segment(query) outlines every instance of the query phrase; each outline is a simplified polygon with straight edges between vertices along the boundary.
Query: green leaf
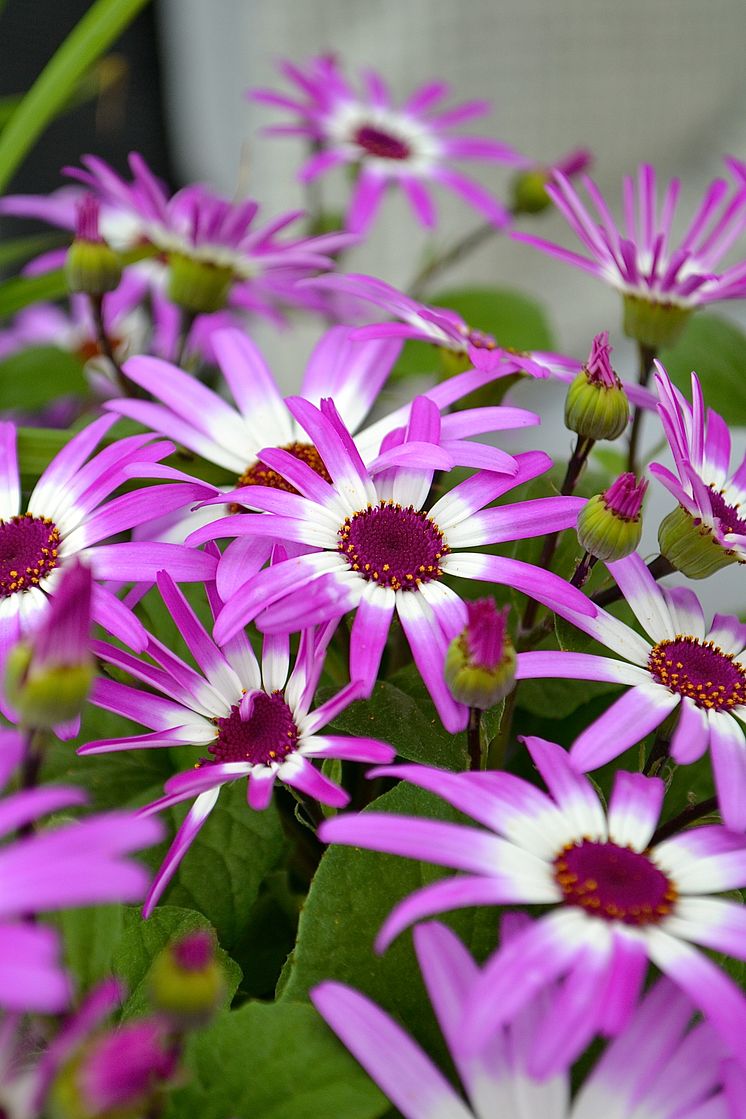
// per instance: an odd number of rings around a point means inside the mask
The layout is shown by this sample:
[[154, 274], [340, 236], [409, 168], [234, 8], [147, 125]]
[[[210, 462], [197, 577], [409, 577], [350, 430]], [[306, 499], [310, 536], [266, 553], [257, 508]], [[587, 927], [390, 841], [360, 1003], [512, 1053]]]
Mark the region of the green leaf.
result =
[[[469, 766], [465, 734], [452, 735], [446, 732], [416, 669], [412, 665], [396, 674], [396, 683], [378, 681], [370, 699], [352, 704], [336, 717], [333, 724], [336, 731], [359, 736], [377, 738], [394, 746], [401, 758], [460, 771]], [[323, 700], [326, 690], [319, 696]]]
[[86, 992], [112, 972], [111, 963], [113, 952], [122, 934], [124, 908], [120, 905], [107, 905], [64, 911], [51, 917], [60, 930], [63, 940], [65, 964], [75, 978], [78, 992]]
[[33, 257], [65, 243], [68, 239], [66, 234], [50, 232], [31, 235], [4, 241], [0, 246], [0, 268], [9, 269], [18, 264], [24, 263]]
[[470, 326], [492, 334], [500, 345], [521, 350], [550, 350], [554, 348], [554, 340], [552, 330], [543, 308], [534, 298], [509, 289], [489, 288], [466, 288], [441, 291], [431, 300], [432, 304], [449, 308], [459, 313]]
[[661, 351], [661, 360], [675, 383], [689, 399], [691, 395], [690, 372], [696, 371], [702, 383], [706, 404], [725, 417], [730, 424], [746, 426], [746, 334], [738, 327], [715, 314], [698, 312], [688, 323], [680, 340], [672, 348]]
[[69, 352], [50, 345], [28, 348], [0, 361], [0, 409], [37, 409], [61, 396], [72, 395], [83, 395], [88, 391], [81, 361]]
[[[164, 896], [169, 904], [197, 910], [205, 915], [217, 930], [220, 941], [230, 953], [239, 942], [246, 929], [263, 879], [283, 861], [287, 846], [278, 813], [273, 802], [265, 811], [254, 811], [246, 804], [246, 781], [242, 780], [223, 786], [217, 804], [185, 856], [173, 881]], [[170, 840], [183, 819], [184, 808], [163, 812]], [[165, 845], [148, 852], [148, 861], [155, 867], [165, 855]]]
[[[300, 918], [296, 947], [282, 980], [282, 1001], [304, 999], [309, 988], [329, 977], [355, 986], [396, 1016], [436, 1060], [445, 1057], [444, 1047], [420, 978], [409, 931], [402, 934], [380, 958], [375, 955], [372, 944], [382, 924], [396, 903], [418, 888], [452, 872], [428, 864], [352, 847], [331, 846], [322, 858]], [[463, 821], [463, 817], [440, 799], [415, 787], [401, 784], [372, 803], [371, 810], [448, 821]], [[488, 906], [477, 910], [457, 911], [445, 918], [480, 960], [495, 946], [497, 929], [496, 910]]]
[[66, 104], [74, 93], [77, 84], [86, 72], [118, 37], [145, 5], [148, 0], [96, 0], [55, 53], [22, 101], [0, 135], [0, 191], [4, 190], [20, 163], [48, 125]]
[[[168, 943], [197, 929], [210, 928], [209, 922], [201, 913], [169, 906], [159, 906], [148, 920], [144, 921], [137, 907], [123, 907], [121, 934], [111, 953], [111, 971], [127, 985], [128, 997], [122, 1009], [123, 1019], [145, 1015], [151, 1009], [148, 996], [149, 977], [155, 958]], [[241, 968], [218, 946], [217, 956], [225, 972], [226, 978], [225, 1005], [229, 1004], [241, 980]]]
[[57, 269], [37, 276], [23, 277], [15, 277], [0, 283], [0, 317], [12, 316], [30, 304], [41, 301], [54, 301], [62, 298], [68, 293], [67, 282], [63, 269]]
[[277, 1004], [248, 1003], [237, 1010], [220, 1015], [212, 1025], [189, 1039], [186, 1050], [186, 1065], [192, 1079], [184, 1088], [172, 1094], [166, 1119], [290, 1119], [376, 1119], [388, 1110], [389, 1104], [350, 1054], [343, 1047], [311, 1006], [288, 1002]]

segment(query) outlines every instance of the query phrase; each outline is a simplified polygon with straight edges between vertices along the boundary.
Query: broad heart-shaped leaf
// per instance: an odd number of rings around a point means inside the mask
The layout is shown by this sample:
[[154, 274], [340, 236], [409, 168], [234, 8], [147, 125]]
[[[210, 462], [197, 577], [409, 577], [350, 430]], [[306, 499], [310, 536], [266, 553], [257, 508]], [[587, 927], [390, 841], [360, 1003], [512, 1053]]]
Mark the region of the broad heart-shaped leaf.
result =
[[14, 354], [0, 362], [0, 409], [36, 409], [66, 395], [83, 395], [87, 391], [82, 362], [72, 354], [55, 346], [49, 345], [32, 347]]
[[[210, 923], [201, 913], [171, 906], [163, 906], [158, 908], [148, 920], [144, 921], [137, 907], [122, 907], [121, 934], [111, 951], [111, 972], [126, 984], [128, 996], [122, 1010], [122, 1018], [138, 1017], [148, 1013], [152, 1009], [148, 993], [148, 979], [154, 960], [167, 944], [197, 929], [210, 928]], [[226, 980], [225, 1005], [229, 1004], [241, 980], [241, 969], [221, 948], [217, 948], [217, 954], [225, 973]]]
[[[405, 931], [380, 958], [374, 954], [373, 941], [387, 915], [398, 901], [420, 887], [452, 872], [429, 864], [352, 847], [332, 846], [323, 856], [301, 915], [296, 947], [281, 981], [281, 1001], [304, 999], [310, 987], [329, 977], [355, 986], [397, 1017], [435, 1059], [446, 1059], [444, 1046], [422, 983], [412, 945], [411, 932]], [[436, 797], [417, 788], [401, 784], [372, 803], [371, 811], [390, 811], [397, 815], [466, 822], [465, 818]], [[497, 910], [487, 907], [477, 910], [458, 911], [444, 917], [481, 961], [495, 945], [497, 934]]]
[[746, 425], [746, 334], [738, 327], [717, 315], [709, 313], [697, 313], [690, 320], [676, 345], [661, 352], [660, 359], [674, 382], [683, 392], [687, 398], [691, 398], [690, 372], [695, 370], [702, 384], [706, 404], [718, 412], [732, 425]]
[[416, 669], [412, 665], [396, 673], [395, 682], [378, 681], [370, 699], [352, 704], [336, 717], [333, 728], [347, 734], [377, 738], [394, 746], [401, 758], [459, 771], [469, 767], [465, 734], [452, 735], [446, 732]]
[[[217, 930], [220, 943], [230, 952], [239, 942], [246, 929], [263, 879], [281, 863], [286, 853], [287, 845], [277, 811], [273, 803], [264, 811], [253, 811], [246, 802], [246, 779], [224, 786], [209, 818], [188, 850], [172, 883], [163, 897], [168, 904], [199, 910]], [[162, 814], [167, 826], [169, 843], [185, 814], [185, 808], [181, 807]], [[154, 868], [159, 865], [166, 851], [166, 844], [147, 852], [147, 860]]]
[[524, 350], [551, 350], [554, 345], [553, 333], [545, 312], [541, 305], [532, 297], [510, 289], [492, 288], [465, 288], [461, 289], [450, 289], [440, 292], [429, 301], [433, 304], [452, 309], [461, 315], [469, 326], [492, 334], [501, 346]]
[[388, 1102], [311, 1006], [288, 1001], [272, 1004], [251, 1002], [234, 1011], [222, 1013], [210, 1027], [190, 1037], [185, 1058], [187, 1085], [172, 1094], [165, 1119], [377, 1119], [389, 1111]]

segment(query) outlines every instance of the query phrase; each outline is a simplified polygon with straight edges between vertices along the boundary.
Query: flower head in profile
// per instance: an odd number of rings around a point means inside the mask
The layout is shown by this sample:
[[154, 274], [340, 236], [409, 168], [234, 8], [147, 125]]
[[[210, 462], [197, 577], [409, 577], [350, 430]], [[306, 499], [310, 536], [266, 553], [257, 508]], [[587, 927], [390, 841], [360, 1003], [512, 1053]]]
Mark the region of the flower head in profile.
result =
[[[527, 1119], [597, 1119], [602, 1115], [625, 1119], [645, 1115], [646, 1119], [727, 1119], [727, 1089], [738, 1086], [738, 1072], [709, 1024], [693, 1021], [692, 1003], [669, 980], [659, 980], [644, 997], [622, 1034], [611, 1042], [572, 1097], [568, 1061], [552, 1064], [554, 1042], [575, 1025], [569, 1013], [555, 1017], [552, 1012], [559, 991], [555, 986], [535, 996], [472, 1056], [461, 1052], [460, 1033], [469, 995], [479, 983], [480, 969], [453, 932], [445, 926], [432, 921], [416, 928], [414, 938], [419, 966], [436, 1017], [465, 1094], [465, 1100], [426, 1053], [395, 1020], [359, 992], [342, 983], [327, 980], [310, 991], [317, 1010], [406, 1119], [490, 1119], [512, 1115]], [[511, 914], [502, 919], [502, 942], [510, 944], [531, 922]]]
[[669, 715], [678, 711], [678, 720], [670, 741], [670, 754], [679, 765], [695, 762], [710, 748], [719, 808], [726, 825], [740, 831], [746, 830], [746, 736], [743, 725], [746, 720], [746, 627], [734, 616], [716, 614], [709, 627], [697, 597], [688, 587], [660, 588], [637, 553], [608, 566], [647, 637], [600, 608], [594, 618], [578, 615], [572, 622], [613, 652], [611, 657], [565, 651], [529, 651], [520, 657], [518, 678], [569, 678], [597, 680], [626, 686], [625, 693], [583, 731], [570, 749], [574, 764], [584, 771], [592, 770], [613, 759], [660, 726]]
[[545, 188], [583, 245], [585, 256], [530, 234], [514, 233], [513, 237], [592, 274], [618, 290], [624, 298], [625, 333], [652, 347], [673, 343], [694, 308], [719, 300], [743, 298], [746, 293], [746, 261], [721, 269], [718, 264], [746, 228], [746, 186], [732, 190], [724, 179], [712, 182], [678, 245], [672, 241], [672, 226], [681, 184], [676, 178], [669, 183], [659, 207], [656, 173], [653, 167], [644, 163], [638, 170], [636, 180], [629, 176], [623, 181], [624, 223], [618, 226], [596, 184], [586, 174], [580, 177], [596, 212], [588, 208], [566, 175], [555, 171], [554, 182]]
[[469, 366], [485, 371], [493, 371], [505, 376], [520, 371], [535, 377], [544, 378], [560, 369], [574, 372], [577, 368], [577, 360], [552, 353], [523, 353], [501, 345], [494, 336], [470, 326], [457, 312], [444, 307], [424, 305], [375, 276], [351, 274], [320, 276], [301, 283], [302, 287], [326, 291], [379, 307], [398, 321], [359, 326], [354, 335], [359, 339], [388, 338], [414, 339], [427, 342], [459, 357]]
[[[396, 612], [421, 675], [447, 728], [454, 731], [465, 727], [469, 709], [454, 700], [443, 678], [448, 643], [467, 625], [465, 602], [442, 580], [445, 575], [508, 584], [561, 612], [567, 601], [593, 614], [594, 606], [561, 578], [521, 561], [465, 550], [476, 546], [528, 538], [574, 525], [583, 499], [557, 496], [486, 508], [490, 502], [547, 470], [552, 462], [543, 452], [528, 452], [496, 463], [493, 448], [464, 439], [441, 442], [441, 417], [433, 401], [420, 396], [413, 402], [406, 430], [392, 431], [375, 460], [365, 464], [331, 400], [322, 400], [320, 409], [297, 397], [286, 401], [293, 415], [304, 428], [324, 464], [329, 481], [284, 450], [268, 449], [259, 453], [260, 461], [280, 474], [298, 492], [290, 493], [264, 486], [234, 490], [228, 498], [262, 513], [240, 513], [204, 526], [188, 539], [193, 544], [226, 537], [261, 537], [303, 545], [304, 553], [264, 570], [234, 590], [216, 621], [216, 639], [227, 641], [253, 618], [265, 633], [290, 633], [356, 612], [351, 635], [350, 675], [371, 693], [393, 617]], [[435, 470], [456, 466], [485, 467], [427, 508], [427, 498]], [[448, 417], [450, 433], [462, 435], [480, 429], [494, 409], [476, 409]]]
[[[71, 995], [70, 980], [62, 966], [58, 935], [51, 928], [29, 921], [29, 916], [56, 910], [114, 902], [135, 902], [144, 896], [150, 874], [128, 856], [159, 841], [163, 832], [158, 822], [129, 812], [113, 812], [90, 816], [79, 821], [12, 839], [13, 833], [25, 829], [48, 814], [82, 806], [87, 798], [82, 790], [70, 787], [45, 786], [6, 795], [0, 801], [0, 878], [2, 882], [0, 950], [4, 963], [0, 970], [0, 1005], [8, 1011], [54, 1013], [66, 1009]], [[16, 731], [0, 731], [0, 786], [4, 786], [23, 758], [24, 746]]]
[[[0, 424], [0, 617], [0, 666], [22, 635], [38, 624], [66, 566], [77, 556], [87, 563], [96, 581], [153, 581], [158, 570], [166, 564], [180, 582], [212, 577], [215, 560], [179, 545], [132, 542], [104, 543], [152, 516], [154, 500], [163, 511], [180, 508], [214, 490], [193, 480], [157, 488], [142, 488], [107, 500], [118, 487], [129, 480], [125, 468], [136, 462], [158, 462], [174, 449], [171, 443], [154, 442], [148, 433], [120, 439], [93, 453], [113, 424], [115, 417], [101, 417], [76, 434], [49, 464], [31, 491], [25, 513], [22, 509], [15, 425], [7, 422]], [[95, 585], [92, 598], [92, 618], [133, 647], [142, 647], [142, 626], [105, 585]]]
[[644, 984], [649, 960], [674, 981], [706, 1016], [732, 1056], [744, 1060], [743, 1033], [746, 1028], [746, 996], [724, 972], [690, 942], [742, 959], [746, 956], [746, 911], [740, 903], [710, 895], [739, 888], [746, 880], [746, 839], [721, 826], [697, 827], [656, 843], [655, 836], [665, 790], [662, 780], [618, 770], [607, 810], [589, 779], [576, 770], [562, 747], [538, 738], [526, 738], [525, 743], [549, 793], [510, 773], [488, 771], [460, 774], [414, 765], [376, 769], [371, 775], [398, 776], [439, 796], [482, 826], [478, 827], [371, 811], [323, 821], [320, 838], [443, 865], [463, 872], [418, 889], [397, 905], [378, 934], [379, 950], [414, 921], [448, 910], [481, 905], [542, 905], [548, 912], [493, 954], [468, 998], [462, 1028], [463, 1052], [472, 1055], [538, 993], [559, 979], [563, 981], [552, 1011], [555, 1024], [571, 1014], [571, 1024], [554, 1034], [551, 1068], [558, 1070], [577, 1057], [597, 1033], [613, 1037], [627, 1027]]
[[487, 138], [453, 133], [455, 127], [486, 114], [491, 106], [482, 100], [444, 108], [439, 105], [448, 92], [447, 84], [435, 81], [414, 91], [401, 107], [395, 106], [385, 80], [372, 70], [362, 73], [362, 93], [350, 84], [332, 57], [311, 58], [304, 69], [284, 63], [281, 71], [301, 92], [292, 98], [272, 90], [250, 91], [252, 98], [292, 113], [294, 123], [273, 128], [274, 132], [307, 137], [319, 150], [302, 166], [298, 177], [307, 183], [337, 166], [350, 165], [359, 173], [345, 222], [349, 231], [365, 233], [374, 220], [387, 186], [398, 185], [407, 197], [416, 220], [429, 229], [436, 224], [436, 213], [428, 187], [437, 183], [456, 194], [498, 228], [508, 224], [509, 212], [485, 189], [452, 166], [452, 161], [463, 159], [523, 166], [526, 159], [506, 144]]
[[675, 466], [675, 474], [658, 462], [651, 464], [650, 471], [678, 501], [678, 507], [662, 522], [659, 532], [661, 551], [674, 565], [690, 578], [705, 577], [728, 564], [746, 562], [746, 519], [741, 516], [741, 507], [746, 499], [746, 459], [731, 473], [731, 438], [727, 423], [719, 414], [705, 406], [701, 385], [695, 373], [691, 375], [692, 405], [674, 385], [662, 365], [657, 363], [656, 379], [660, 400], [658, 409]]
[[[146, 816], [188, 799], [194, 801], [154, 881], [145, 906], [146, 916], [153, 910], [184, 855], [218, 801], [223, 784], [247, 778], [249, 807], [260, 811], [269, 805], [275, 783], [279, 781], [322, 803], [342, 807], [349, 799], [346, 793], [312, 764], [315, 759], [334, 758], [370, 762], [392, 759], [393, 747], [374, 739], [345, 737], [323, 733], [323, 728], [361, 693], [355, 680], [315, 710], [312, 701], [322, 672], [325, 652], [336, 623], [303, 632], [292, 671], [287, 636], [266, 636], [260, 665], [243, 630], [224, 643], [213, 642], [171, 577], [163, 572], [158, 577], [159, 590], [200, 671], [193, 669], [152, 636], [147, 647], [150, 660], [140, 659], [104, 642], [93, 645], [97, 656], [142, 682], [144, 689], [107, 679], [98, 679], [91, 698], [95, 704], [151, 728], [147, 734], [91, 742], [79, 749], [80, 754], [97, 754], [120, 750], [193, 745], [204, 752], [194, 767], [168, 780], [164, 797], [142, 810]], [[215, 590], [208, 589], [213, 614], [223, 605]]]

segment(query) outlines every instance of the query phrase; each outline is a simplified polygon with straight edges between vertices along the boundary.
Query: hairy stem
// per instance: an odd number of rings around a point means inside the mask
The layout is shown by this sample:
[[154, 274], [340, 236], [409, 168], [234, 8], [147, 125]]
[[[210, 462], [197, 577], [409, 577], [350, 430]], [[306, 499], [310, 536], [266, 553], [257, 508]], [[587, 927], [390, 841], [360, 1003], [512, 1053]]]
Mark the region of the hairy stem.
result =
[[660, 825], [652, 837], [651, 846], [657, 844], [679, 832], [691, 823], [714, 812], [718, 805], [717, 798], [713, 796], [699, 803], [690, 805], [664, 824]]
[[478, 708], [471, 707], [469, 710], [469, 718], [467, 730], [467, 740], [471, 771], [478, 771], [482, 769], [481, 729], [481, 721], [482, 711]]

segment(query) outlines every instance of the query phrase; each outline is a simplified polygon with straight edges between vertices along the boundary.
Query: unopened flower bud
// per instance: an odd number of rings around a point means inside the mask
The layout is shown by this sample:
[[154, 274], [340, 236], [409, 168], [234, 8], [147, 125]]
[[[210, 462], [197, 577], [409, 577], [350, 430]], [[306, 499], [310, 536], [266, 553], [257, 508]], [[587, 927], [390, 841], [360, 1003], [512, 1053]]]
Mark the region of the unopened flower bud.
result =
[[69, 292], [100, 296], [117, 288], [121, 280], [122, 266], [118, 255], [103, 239], [99, 231], [99, 203], [93, 195], [86, 195], [79, 203], [76, 222], [75, 237], [68, 251], [65, 263], [65, 272]]
[[546, 191], [546, 185], [551, 179], [551, 168], [538, 166], [521, 172], [515, 176], [511, 184], [512, 202], [512, 209], [514, 214], [526, 213], [531, 214], [539, 213], [551, 206], [551, 200]]
[[452, 641], [447, 651], [445, 663], [445, 679], [452, 694], [457, 701], [468, 706], [485, 710], [494, 706], [513, 690], [516, 670], [516, 654], [507, 629], [508, 607], [500, 612], [491, 597], [467, 603], [467, 625], [463, 632]]
[[565, 423], [568, 428], [584, 438], [595, 440], [614, 440], [625, 430], [629, 419], [629, 403], [623, 387], [610, 362], [611, 347], [608, 342], [608, 332], [603, 331], [594, 338], [588, 360], [569, 387], [565, 404]]
[[167, 297], [174, 303], [193, 314], [210, 314], [221, 310], [225, 307], [234, 277], [233, 269], [228, 266], [174, 252], [169, 255], [168, 270]]
[[665, 517], [659, 526], [658, 539], [661, 553], [673, 567], [692, 579], [706, 578], [723, 568], [737, 562], [736, 554], [722, 547], [714, 538], [710, 529], [681, 506], [677, 507]]
[[149, 976], [150, 994], [154, 1008], [164, 1015], [179, 1029], [203, 1025], [219, 1007], [225, 993], [225, 974], [216, 956], [214, 936], [207, 930], [196, 930], [166, 947], [155, 960]]
[[47, 1100], [45, 1113], [52, 1119], [139, 1119], [148, 1114], [154, 1114], [166, 1082], [173, 1076], [176, 1068], [176, 1056], [169, 1042], [162, 1023], [154, 1019], [143, 1019], [110, 1031], [86, 1043], [58, 1072]]
[[641, 539], [642, 529], [641, 508], [648, 481], [642, 479], [638, 482], [633, 473], [624, 473], [606, 491], [591, 498], [582, 509], [578, 517], [577, 530], [579, 543], [589, 554], [606, 563], [620, 560], [635, 551]]
[[5, 694], [22, 725], [35, 728], [49, 728], [77, 717], [81, 712], [95, 675], [95, 666], [90, 647], [92, 578], [90, 570], [78, 560], [65, 570], [39, 626], [11, 650], [6, 663], [5, 678]]
[[628, 293], [623, 296], [623, 330], [627, 336], [654, 350], [673, 345], [680, 337], [692, 313], [692, 308], [670, 303], [655, 302], [639, 295]]

